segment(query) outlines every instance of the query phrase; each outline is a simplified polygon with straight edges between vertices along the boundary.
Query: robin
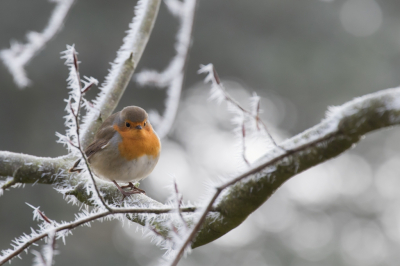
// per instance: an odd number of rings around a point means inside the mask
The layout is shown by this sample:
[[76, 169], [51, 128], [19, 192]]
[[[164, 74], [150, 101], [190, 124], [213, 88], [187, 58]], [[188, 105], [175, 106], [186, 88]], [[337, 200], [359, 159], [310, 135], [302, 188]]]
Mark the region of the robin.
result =
[[[145, 193], [145, 191], [138, 188], [131, 183], [147, 177], [155, 167], [158, 161], [161, 149], [161, 145], [160, 140], [148, 120], [148, 115], [144, 109], [136, 106], [128, 106], [121, 111], [115, 113], [106, 119], [97, 131], [94, 141], [86, 148], [85, 153], [92, 169], [96, 176], [103, 180], [112, 181], [117, 187], [124, 197], [139, 193]], [[78, 160], [70, 170], [70, 172], [74, 172], [82, 170], [76, 168], [79, 163]], [[117, 182], [130, 183], [126, 186], [120, 186]], [[130, 187], [129, 191], [123, 190]]]

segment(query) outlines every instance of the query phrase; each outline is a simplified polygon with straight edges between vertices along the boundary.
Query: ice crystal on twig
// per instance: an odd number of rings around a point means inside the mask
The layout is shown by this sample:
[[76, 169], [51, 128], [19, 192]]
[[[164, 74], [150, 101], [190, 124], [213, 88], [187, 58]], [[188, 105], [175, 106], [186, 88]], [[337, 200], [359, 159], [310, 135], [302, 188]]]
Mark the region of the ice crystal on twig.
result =
[[182, 1], [174, 0], [167, 0], [165, 2], [170, 12], [180, 20], [180, 27], [177, 34], [175, 46], [176, 54], [167, 67], [162, 72], [158, 72], [153, 70], [146, 70], [136, 75], [136, 80], [141, 86], [150, 85], [167, 89], [167, 96], [165, 102], [165, 110], [163, 115], [161, 115], [156, 111], [152, 110], [149, 112], [150, 118], [155, 127], [160, 138], [162, 138], [166, 136], [171, 128], [175, 118], [179, 103], [184, 77], [184, 70], [191, 43], [191, 38], [196, 2], [196, 0], [186, 0]]
[[86, 155], [81, 144], [80, 135], [80, 113], [84, 101], [83, 96], [94, 84], [97, 85], [97, 80], [91, 77], [82, 82], [80, 78], [79, 67], [79, 63], [74, 46], [68, 46], [66, 51], [63, 54], [62, 58], [66, 59], [66, 64], [69, 68], [70, 72], [68, 79], [68, 86], [70, 89], [70, 95], [66, 109], [68, 114], [66, 117], [66, 123], [68, 127], [66, 138], [66, 142], [70, 145], [68, 146], [74, 148], [78, 151], [79, 161], [72, 167], [77, 167], [80, 160], [85, 172], [90, 176], [91, 183], [87, 183], [86, 187], [89, 193], [93, 191], [97, 197], [92, 197], [97, 206], [102, 206], [110, 211], [112, 210], [107, 204], [101, 194], [97, 186], [93, 173], [90, 168]]
[[54, 37], [57, 32], [61, 29], [66, 16], [74, 1], [75, 0], [50, 0], [51, 2], [55, 2], [56, 6], [53, 11], [46, 27], [41, 33], [35, 32], [29, 32], [26, 36], [27, 40], [27, 44], [22, 44], [13, 40], [9, 49], [1, 50], [0, 53], [0, 57], [11, 73], [17, 86], [21, 88], [28, 86], [31, 82], [28, 78], [24, 68], [29, 62], [45, 45], [48, 41]]
[[47, 244], [42, 248], [42, 252], [39, 252], [35, 250], [31, 250], [34, 255], [34, 266], [49, 266], [53, 265], [53, 258], [57, 253], [56, 249], [55, 251], [56, 245], [56, 239], [57, 235], [55, 230], [50, 230], [48, 234], [47, 240]]
[[[224, 101], [227, 103], [227, 108], [233, 115], [232, 122], [235, 126], [234, 133], [241, 139], [242, 143], [241, 147], [242, 151], [242, 156], [247, 165], [250, 165], [245, 154], [246, 150], [245, 139], [247, 137], [257, 136], [259, 132], [264, 132], [275, 146], [279, 147], [269, 132], [265, 123], [261, 120], [260, 115], [261, 111], [260, 106], [260, 98], [255, 92], [250, 99], [250, 110], [245, 108], [229, 94], [223, 85], [212, 63], [207, 65], [202, 65], [197, 73], [206, 73], [204, 83], [211, 83], [210, 99], [220, 103]], [[245, 125], [249, 124], [249, 126]]]

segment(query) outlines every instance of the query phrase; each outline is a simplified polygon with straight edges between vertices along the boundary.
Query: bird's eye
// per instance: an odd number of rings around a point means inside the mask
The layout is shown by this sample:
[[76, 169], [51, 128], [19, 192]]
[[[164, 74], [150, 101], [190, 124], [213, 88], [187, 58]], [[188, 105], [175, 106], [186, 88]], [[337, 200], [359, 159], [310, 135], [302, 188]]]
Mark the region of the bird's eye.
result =
[[144, 122], [144, 126], [146, 126], [147, 122]]
[[130, 127], [130, 123], [128, 122], [126, 122], [126, 127]]

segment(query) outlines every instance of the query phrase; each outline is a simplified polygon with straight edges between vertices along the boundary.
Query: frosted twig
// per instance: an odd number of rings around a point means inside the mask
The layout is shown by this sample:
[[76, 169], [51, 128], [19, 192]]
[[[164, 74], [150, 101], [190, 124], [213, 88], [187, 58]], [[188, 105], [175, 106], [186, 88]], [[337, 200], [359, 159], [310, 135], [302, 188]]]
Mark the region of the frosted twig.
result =
[[180, 246], [170, 266], [176, 266], [184, 253], [185, 250], [195, 237], [200, 228], [203, 224], [205, 220], [208, 213], [213, 209], [213, 205], [220, 194], [223, 190], [244, 179], [254, 174], [259, 172], [283, 157], [288, 156], [289, 152], [290, 154], [296, 152], [291, 150], [291, 151], [279, 156], [261, 165], [249, 170], [226, 183], [222, 185], [215, 188], [215, 191], [211, 199], [206, 207], [202, 213], [199, 219], [195, 225], [191, 230], [190, 234], [186, 238], [184, 242]]
[[48, 244], [43, 247], [42, 252], [39, 252], [35, 250], [32, 250], [32, 252], [35, 256], [34, 261], [34, 265], [37, 266], [52, 266], [53, 264], [53, 258], [56, 252], [55, 250], [56, 244], [56, 238], [57, 236], [55, 231], [51, 229], [48, 234]]
[[243, 159], [249, 167], [250, 165], [250, 164], [246, 157], [246, 147], [245, 142], [246, 136], [245, 121], [243, 117], [242, 128], [242, 155]]
[[184, 224], [187, 229], [188, 227], [188, 226], [184, 218], [183, 217], [181, 210], [181, 208], [183, 197], [184, 196], [180, 195], [176, 181], [175, 179], [174, 181], [174, 187], [176, 199], [177, 209], [178, 214], [181, 219], [182, 223]]
[[35, 207], [28, 203], [26, 203], [27, 205], [33, 209], [34, 209], [33, 214], [34, 214], [33, 217], [34, 220], [40, 220], [40, 219], [49, 224], [53, 224], [53, 221], [48, 218], [44, 213], [40, 211], [40, 205], [39, 207]]
[[[110, 215], [121, 214], [142, 214], [146, 213], [161, 214], [166, 214], [177, 209], [174, 208], [117, 208], [119, 209], [114, 209], [112, 213], [107, 210], [85, 215], [83, 218], [79, 216], [74, 222], [58, 224], [50, 229], [56, 232], [61, 232], [65, 230], [71, 230], [77, 227], [105, 217]], [[41, 233], [34, 232], [30, 237], [25, 236], [21, 237], [22, 241], [15, 241], [14, 249], [12, 250], [3, 251], [3, 255], [0, 255], [0, 265], [2, 265], [16, 256], [17, 256], [31, 245], [47, 236], [50, 230], [45, 230]], [[185, 207], [180, 209], [181, 212], [192, 212], [196, 211], [197, 207]]]
[[[89, 88], [93, 86], [93, 84], [97, 84], [97, 80], [90, 78], [86, 83], [84, 88], [82, 88], [82, 82], [80, 77], [79, 68], [79, 64], [76, 51], [73, 46], [68, 46], [68, 49], [63, 53], [66, 54], [62, 57], [66, 59], [66, 64], [70, 67], [69, 86], [72, 90], [70, 100], [69, 98], [68, 105], [70, 110], [73, 118], [73, 124], [69, 126], [71, 129], [75, 129], [75, 139], [76, 143], [74, 143], [70, 140], [71, 145], [79, 151], [82, 159], [83, 159], [90, 177], [97, 196], [100, 200], [102, 204], [108, 211], [112, 212], [113, 210], [108, 205], [105, 201], [100, 192], [98, 188], [93, 174], [90, 167], [88, 160], [84, 151], [81, 144], [80, 137], [80, 125], [79, 120], [83, 98], [83, 94], [89, 90]], [[75, 111], [71, 101], [71, 97], [75, 102], [76, 107], [77, 106]]]
[[55, 1], [56, 5], [45, 28], [42, 33], [34, 32], [30, 32], [26, 35], [27, 41], [26, 45], [18, 42], [11, 42], [10, 49], [0, 50], [0, 56], [6, 66], [12, 75], [17, 86], [21, 88], [28, 86], [31, 82], [28, 78], [24, 67], [45, 45], [48, 41], [54, 37], [57, 32], [61, 29], [66, 16], [74, 1], [75, 0], [49, 0], [54, 3]]
[[177, 111], [184, 79], [184, 71], [191, 44], [191, 39], [195, 10], [196, 4], [196, 0], [186, 0], [182, 1], [174, 0], [164, 0], [171, 13], [179, 19], [180, 23], [180, 27], [177, 34], [175, 46], [176, 54], [169, 64], [161, 73], [153, 70], [146, 70], [136, 75], [135, 79], [141, 86], [152, 85], [161, 88], [167, 88], [167, 96], [165, 102], [165, 110], [163, 115], [161, 117], [156, 111], [150, 112], [150, 116], [158, 134], [161, 139], [166, 136], [170, 130], [174, 121]]
[[93, 111], [88, 112], [84, 118], [82, 127], [83, 131], [81, 142], [84, 149], [92, 142], [95, 133], [105, 119], [112, 114], [118, 104], [120, 99], [124, 92], [134, 72], [136, 66], [139, 62], [147, 43], [153, 28], [158, 12], [161, 0], [139, 0], [135, 8], [135, 15], [127, 33], [113, 63], [110, 71], [100, 89], [100, 92], [94, 102], [94, 106]]
[[205, 82], [211, 82], [212, 86], [211, 87], [211, 99], [215, 99], [219, 102], [222, 102], [224, 100], [228, 102], [246, 115], [250, 117], [255, 120], [258, 131], [260, 129], [259, 124], [263, 125], [264, 130], [274, 145], [274, 146], [278, 147], [282, 149], [275, 141], [268, 129], [266, 125], [263, 121], [259, 116], [260, 109], [259, 104], [259, 99], [256, 105], [256, 112], [254, 113], [248, 110], [241, 106], [239, 102], [238, 102], [233, 98], [228, 93], [220, 80], [218, 75], [212, 63], [207, 65], [201, 65], [198, 73], [207, 73], [205, 80]]

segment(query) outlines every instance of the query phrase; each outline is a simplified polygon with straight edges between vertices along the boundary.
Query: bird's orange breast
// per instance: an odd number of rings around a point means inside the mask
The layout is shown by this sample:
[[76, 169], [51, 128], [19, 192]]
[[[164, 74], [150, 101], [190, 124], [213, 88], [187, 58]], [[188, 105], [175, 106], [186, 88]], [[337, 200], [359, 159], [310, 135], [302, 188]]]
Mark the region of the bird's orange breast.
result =
[[152, 128], [149, 130], [142, 130], [138, 132], [130, 130], [121, 130], [116, 126], [113, 128], [118, 131], [122, 138], [122, 141], [118, 144], [118, 148], [121, 156], [128, 160], [133, 160], [145, 155], [155, 158], [159, 155], [161, 146], [159, 139], [153, 131]]

